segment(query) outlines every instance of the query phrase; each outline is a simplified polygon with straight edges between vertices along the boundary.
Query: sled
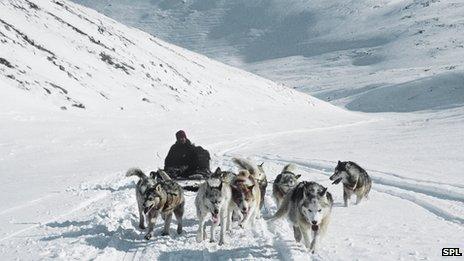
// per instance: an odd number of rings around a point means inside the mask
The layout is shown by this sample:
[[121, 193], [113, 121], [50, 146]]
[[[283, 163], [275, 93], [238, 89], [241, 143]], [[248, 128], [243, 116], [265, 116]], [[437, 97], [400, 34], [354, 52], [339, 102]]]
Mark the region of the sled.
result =
[[[183, 175], [182, 175], [184, 170], [182, 169], [176, 169], [171, 168], [169, 169], [163, 170], [168, 174], [171, 179], [176, 181], [184, 190], [189, 191], [195, 192], [198, 191], [199, 187], [211, 174], [212, 173], [208, 170], [199, 170], [192, 174], [187, 176]], [[153, 170], [150, 174], [151, 178], [155, 178], [157, 172]]]

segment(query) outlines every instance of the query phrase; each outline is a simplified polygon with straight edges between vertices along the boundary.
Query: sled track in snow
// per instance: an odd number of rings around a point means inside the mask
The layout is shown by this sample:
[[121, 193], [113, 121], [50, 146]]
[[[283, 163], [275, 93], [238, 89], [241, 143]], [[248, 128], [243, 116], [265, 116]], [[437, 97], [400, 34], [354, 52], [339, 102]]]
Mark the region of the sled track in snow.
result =
[[53, 218], [48, 220], [25, 228], [12, 233], [0, 239], [0, 243], [11, 238], [18, 235], [33, 229], [36, 228], [45, 226], [50, 223], [54, 222], [72, 214], [92, 204], [97, 201], [101, 200], [109, 195], [107, 194], [109, 193], [99, 193], [94, 197], [89, 199], [82, 202], [76, 207], [70, 210], [65, 213]]
[[[374, 170], [367, 170], [373, 181], [373, 190], [408, 201], [419, 206], [438, 217], [450, 222], [460, 225], [464, 225], [464, 219], [445, 210], [444, 209], [422, 199], [414, 194], [421, 194], [438, 199], [447, 201], [464, 209], [464, 195], [460, 193], [447, 190], [442, 188], [420, 184], [415, 184], [404, 182], [401, 183], [397, 181], [391, 180], [373, 175], [372, 173], [379, 173], [383, 174], [385, 173]], [[292, 163], [304, 169], [315, 171], [328, 177], [332, 174], [332, 170], [336, 164], [336, 162], [318, 163], [310, 163], [309, 161], [295, 160], [269, 156], [258, 156], [256, 157], [284, 164]], [[433, 183], [438, 185], [440, 184], [448, 186], [452, 186], [451, 184], [443, 183]], [[399, 191], [395, 191], [391, 189], [401, 190]], [[453, 186], [458, 188], [461, 186]], [[402, 176], [396, 175], [394, 175], [400, 177]]]
[[426, 201], [413, 196], [407, 193], [401, 192], [396, 192], [392, 190], [387, 188], [383, 188], [379, 186], [376, 186], [375, 189], [376, 191], [388, 194], [392, 196], [398, 197], [405, 200], [412, 202], [420, 206], [434, 214], [448, 221], [459, 224], [463, 225], [464, 223], [464, 219], [462, 218], [449, 213], [440, 208], [439, 208], [432, 204]]
[[379, 120], [375, 120], [372, 119], [368, 120], [364, 120], [356, 122], [324, 127], [319, 127], [303, 129], [298, 129], [294, 130], [273, 132], [270, 133], [257, 135], [250, 137], [238, 139], [228, 142], [220, 142], [208, 145], [208, 146], [213, 148], [219, 146], [223, 146], [227, 145], [227, 148], [217, 152], [216, 154], [222, 156], [226, 156], [230, 152], [241, 148], [250, 145], [250, 143], [254, 143], [267, 140], [267, 139], [292, 134], [305, 133], [336, 129], [366, 124], [378, 121]]

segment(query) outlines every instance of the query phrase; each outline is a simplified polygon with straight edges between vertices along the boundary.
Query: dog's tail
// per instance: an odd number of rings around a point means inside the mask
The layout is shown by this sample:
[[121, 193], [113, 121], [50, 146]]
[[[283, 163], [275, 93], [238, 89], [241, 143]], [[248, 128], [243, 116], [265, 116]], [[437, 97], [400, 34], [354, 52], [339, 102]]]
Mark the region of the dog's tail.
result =
[[297, 168], [295, 164], [291, 163], [289, 164], [287, 164], [283, 169], [281, 173], [287, 173], [285, 172], [294, 173], [296, 169]]
[[130, 168], [126, 173], [126, 177], [135, 176], [139, 177], [140, 179], [145, 180], [148, 178], [144, 173], [143, 171], [138, 168]]
[[247, 170], [252, 176], [257, 177], [260, 173], [260, 172], [257, 165], [255, 164], [254, 164], [248, 160], [241, 158], [233, 158], [232, 161], [240, 167]]

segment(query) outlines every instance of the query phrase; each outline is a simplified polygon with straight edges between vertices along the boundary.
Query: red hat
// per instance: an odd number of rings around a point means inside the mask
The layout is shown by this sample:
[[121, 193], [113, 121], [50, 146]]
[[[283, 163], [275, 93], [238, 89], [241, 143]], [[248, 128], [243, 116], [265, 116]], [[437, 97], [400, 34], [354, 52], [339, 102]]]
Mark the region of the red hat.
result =
[[176, 135], [176, 139], [179, 140], [181, 138], [187, 138], [186, 134], [183, 130], [179, 130], [175, 135]]

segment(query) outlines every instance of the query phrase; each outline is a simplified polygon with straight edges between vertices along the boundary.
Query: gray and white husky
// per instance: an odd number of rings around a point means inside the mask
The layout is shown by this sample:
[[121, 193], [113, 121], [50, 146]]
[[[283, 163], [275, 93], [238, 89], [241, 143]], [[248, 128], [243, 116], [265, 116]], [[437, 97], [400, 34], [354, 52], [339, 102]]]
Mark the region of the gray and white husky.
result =
[[154, 178], [146, 176], [144, 172], [138, 168], [130, 168], [126, 173], [126, 177], [135, 176], [139, 177], [140, 180], [137, 182], [136, 187], [136, 196], [139, 214], [139, 228], [141, 229], [145, 229], [145, 222], [143, 203], [145, 198], [145, 194], [148, 189], [154, 187], [156, 183], [156, 181]]
[[282, 172], [278, 175], [274, 181], [273, 186], [273, 192], [272, 194], [276, 202], [277, 206], [278, 207], [279, 207], [285, 195], [298, 184], [298, 179], [299, 179], [301, 175], [297, 175], [294, 173], [297, 167], [293, 164], [288, 164], [283, 168]]
[[144, 217], [146, 217], [148, 222], [148, 230], [145, 239], [149, 240], [152, 236], [153, 231], [157, 217], [160, 215], [165, 222], [164, 229], [161, 235], [169, 235], [170, 224], [172, 219], [172, 214], [174, 213], [176, 217], [178, 225], [177, 230], [178, 235], [182, 233], [182, 220], [184, 209], [185, 200], [181, 186], [169, 178], [169, 176], [160, 169], [154, 177], [155, 178], [147, 177], [138, 167], [127, 170], [126, 177], [135, 176], [140, 177], [140, 179], [136, 186], [136, 194], [140, 221], [139, 226], [141, 229], [145, 229], [144, 221]]
[[220, 224], [221, 225], [219, 245], [225, 244], [225, 229], [230, 230], [230, 220], [228, 217], [231, 211], [231, 190], [229, 181], [228, 172], [224, 172], [219, 168], [217, 168], [213, 175], [202, 184], [199, 187], [195, 200], [196, 211], [199, 221], [199, 225], [196, 237], [197, 242], [200, 242], [206, 239], [206, 218], [209, 214], [212, 224], [211, 223], [210, 243], [215, 241], [214, 236], [216, 227]]
[[[275, 220], [286, 216], [293, 226], [295, 241], [300, 242], [303, 236], [304, 244], [310, 251], [314, 252], [321, 236], [326, 232], [328, 224], [330, 220], [330, 216], [333, 204], [333, 200], [332, 195], [328, 192], [326, 188], [319, 184], [314, 182], [302, 181], [296, 187], [290, 190], [285, 196], [282, 203], [274, 216], [269, 220]], [[310, 230], [312, 235], [310, 241]]]
[[334, 181], [333, 184], [343, 183], [343, 195], [345, 207], [347, 207], [352, 194], [356, 194], [356, 204], [358, 204], [363, 198], [367, 198], [371, 188], [372, 184], [371, 179], [365, 170], [355, 163], [350, 161], [346, 161], [344, 162], [338, 161], [334, 174], [330, 178], [331, 181]]
[[259, 165], [254, 164], [250, 161], [242, 158], [233, 158], [233, 162], [243, 169], [247, 170], [256, 181], [258, 183], [260, 191], [260, 200], [259, 209], [261, 209], [264, 205], [264, 201], [266, 190], [268, 183], [263, 167], [264, 162]]

